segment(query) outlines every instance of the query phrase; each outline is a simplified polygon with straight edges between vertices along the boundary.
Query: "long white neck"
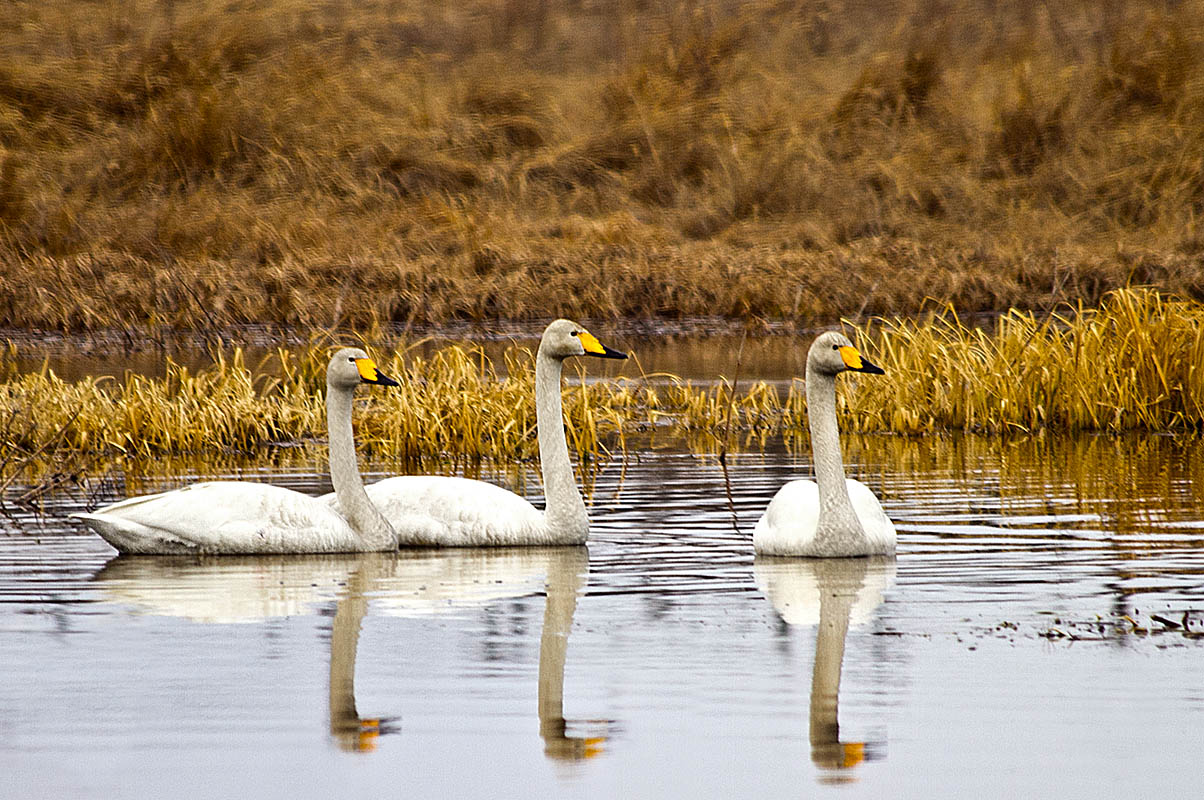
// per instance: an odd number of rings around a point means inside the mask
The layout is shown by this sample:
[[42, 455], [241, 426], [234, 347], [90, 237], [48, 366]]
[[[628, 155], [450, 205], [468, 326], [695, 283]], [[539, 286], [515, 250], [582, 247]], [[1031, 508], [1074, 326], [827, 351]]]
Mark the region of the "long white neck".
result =
[[326, 397], [330, 468], [332, 481], [341, 512], [360, 539], [361, 551], [379, 551], [395, 549], [397, 540], [394, 531], [386, 519], [370, 500], [363, 486], [356, 455], [352, 425], [352, 403], [354, 388], [336, 387], [328, 383]]
[[535, 390], [538, 438], [542, 473], [546, 499], [545, 518], [550, 535], [559, 543], [584, 543], [588, 535], [589, 523], [585, 505], [578, 488], [570, 460], [564, 429], [561, 393], [562, 360], [544, 354], [542, 345], [536, 357], [535, 378]]
[[820, 510], [815, 540], [815, 549], [818, 555], [850, 555], [862, 552], [858, 547], [866, 538], [863, 529], [850, 500], [843, 466], [835, 404], [835, 376], [814, 370], [809, 363], [806, 373], [806, 388], [809, 422], [820, 503]]

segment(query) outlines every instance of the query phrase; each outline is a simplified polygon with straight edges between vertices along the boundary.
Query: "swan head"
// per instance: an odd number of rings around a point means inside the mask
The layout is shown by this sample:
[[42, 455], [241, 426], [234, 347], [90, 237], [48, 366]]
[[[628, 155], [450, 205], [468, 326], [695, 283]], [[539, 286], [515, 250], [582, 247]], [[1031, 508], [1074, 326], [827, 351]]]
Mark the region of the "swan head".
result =
[[338, 350], [332, 357], [327, 369], [327, 382], [331, 387], [352, 388], [362, 383], [396, 387], [398, 383], [381, 372], [374, 362], [363, 349], [351, 347]]
[[602, 344], [582, 326], [570, 320], [558, 319], [548, 325], [543, 334], [539, 348], [540, 353], [559, 359], [563, 359], [573, 356], [587, 355], [605, 358], [626, 359], [628, 354], [612, 349]]
[[808, 355], [807, 366], [808, 370], [827, 375], [835, 375], [845, 371], [852, 371], [873, 374], [885, 374], [884, 370], [868, 361], [843, 333], [832, 331], [820, 335], [811, 346]]

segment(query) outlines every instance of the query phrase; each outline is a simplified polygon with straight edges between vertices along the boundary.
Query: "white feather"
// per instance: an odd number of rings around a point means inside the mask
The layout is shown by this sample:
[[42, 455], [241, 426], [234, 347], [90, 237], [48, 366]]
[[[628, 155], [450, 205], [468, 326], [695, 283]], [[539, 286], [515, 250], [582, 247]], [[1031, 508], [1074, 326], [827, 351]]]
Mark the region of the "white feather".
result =
[[[786, 556], [806, 552], [813, 543], [818, 525], [820, 506], [818, 485], [812, 480], [795, 480], [782, 485], [753, 529], [754, 550], [760, 554]], [[896, 541], [896, 529], [871, 489], [855, 479], [846, 479], [850, 500], [864, 532], [871, 552], [879, 554], [893, 553]]]
[[[397, 532], [399, 545], [454, 547], [471, 546], [506, 546], [554, 544], [542, 512], [525, 499], [505, 489], [483, 481], [443, 476], [401, 476], [385, 479], [365, 487], [368, 496]], [[338, 499], [331, 493], [323, 497], [338, 511]]]
[[91, 526], [121, 552], [141, 554], [215, 553], [299, 553], [356, 551], [359, 537], [344, 518], [319, 499], [277, 486], [245, 482], [224, 481], [198, 483], [177, 490], [128, 499], [92, 512], [73, 515]]

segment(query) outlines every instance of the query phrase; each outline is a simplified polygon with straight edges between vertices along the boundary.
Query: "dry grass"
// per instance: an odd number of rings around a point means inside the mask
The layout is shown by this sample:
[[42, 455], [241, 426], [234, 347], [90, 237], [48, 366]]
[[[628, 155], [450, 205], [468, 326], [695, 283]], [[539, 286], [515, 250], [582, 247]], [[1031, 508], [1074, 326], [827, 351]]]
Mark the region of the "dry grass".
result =
[[15, 0], [0, 9], [0, 326], [78, 331], [115, 327], [215, 329], [250, 322], [312, 327], [429, 323], [458, 319], [707, 315], [823, 318], [916, 312], [928, 297], [963, 310], [1052, 309], [1062, 302], [1095, 304], [1108, 290], [1137, 283], [1204, 297], [1199, 218], [1204, 205], [1204, 3], [1098, 3], [1020, 4], [867, 0], [560, 3], [483, 0], [444, 6], [411, 0], [276, 0], [231, 4], [184, 0], [93, 0], [86, 15], [70, 0]]
[[[129, 373], [120, 381], [90, 378], [69, 384], [47, 369], [0, 382], [0, 407], [10, 411], [3, 447], [34, 455], [48, 441], [61, 451], [124, 455], [135, 459], [212, 452], [229, 454], [258, 452], [270, 446], [316, 443], [325, 439], [324, 380], [328, 349], [315, 344], [297, 354], [283, 350], [252, 368], [247, 365], [240, 349], [195, 373], [170, 362], [164, 379]], [[399, 389], [363, 391], [355, 423], [361, 453], [418, 466], [429, 460], [506, 463], [535, 459], [534, 354], [522, 347], [508, 351], [504, 370], [497, 370], [481, 350], [450, 346], [429, 357], [406, 360], [404, 351], [382, 361], [382, 368], [401, 382]], [[608, 453], [607, 442], [625, 440], [611, 435], [647, 406], [647, 391], [628, 380], [609, 383], [583, 383], [565, 389], [564, 402], [570, 445], [582, 463]]]
[[[952, 310], [925, 320], [873, 321], [850, 331], [872, 359], [887, 369], [886, 377], [845, 376], [839, 383], [838, 405], [845, 430], [921, 435], [950, 430], [994, 433], [1163, 431], [1197, 432], [1204, 428], [1204, 306], [1147, 290], [1122, 290], [1106, 297], [1100, 308], [1043, 318], [1017, 310], [998, 318], [994, 330], [966, 326]], [[298, 353], [284, 351], [250, 368], [239, 351], [196, 373], [171, 363], [163, 379], [129, 374], [121, 380], [87, 379], [68, 384], [47, 370], [0, 381], [1, 482], [12, 477], [3, 470], [48, 457], [125, 455], [135, 460], [187, 453], [226, 454], [256, 452], [273, 445], [317, 443], [324, 437], [323, 384], [327, 348], [314, 344]], [[479, 349], [450, 346], [427, 358], [410, 358], [401, 350], [381, 364], [401, 381], [400, 389], [365, 392], [356, 422], [360, 450], [367, 456], [420, 466], [426, 462], [472, 464], [530, 462], [536, 458], [533, 357], [529, 349], [511, 348], [499, 369]], [[627, 451], [629, 435], [682, 439], [703, 450], [719, 451], [732, 429], [741, 435], [735, 446], [754, 449], [779, 434], [790, 443], [805, 441], [807, 422], [802, 380], [783, 393], [761, 381], [733, 391], [726, 382], [698, 386], [669, 376], [651, 375], [573, 384], [563, 390], [570, 445], [581, 464], [591, 464], [615, 449]]]

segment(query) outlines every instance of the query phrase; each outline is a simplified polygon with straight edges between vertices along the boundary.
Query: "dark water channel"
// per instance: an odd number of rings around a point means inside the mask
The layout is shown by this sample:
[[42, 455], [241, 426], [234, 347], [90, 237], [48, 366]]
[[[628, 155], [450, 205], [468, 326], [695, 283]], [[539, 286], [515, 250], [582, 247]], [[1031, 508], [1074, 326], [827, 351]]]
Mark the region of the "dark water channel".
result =
[[[586, 371], [592, 378], [620, 374], [628, 376], [665, 372], [696, 381], [710, 381], [720, 376], [733, 377], [739, 353], [741, 376], [752, 376], [772, 382], [788, 382], [792, 377], [802, 375], [810, 337], [759, 336], [725, 333], [703, 337], [630, 334], [612, 334], [605, 326], [594, 328], [599, 335], [635, 356], [635, 362], [620, 363], [591, 360]], [[124, 352], [85, 349], [66, 341], [58, 346], [25, 343], [10, 362], [18, 372], [39, 371], [44, 364], [65, 380], [101, 375], [119, 377], [128, 371], [147, 376], [163, 376], [168, 359], [196, 371], [213, 363], [215, 351], [199, 343]], [[480, 346], [499, 371], [505, 371], [504, 354], [508, 348], [518, 346], [536, 350], [540, 331], [522, 327], [501, 338], [473, 339], [445, 336], [413, 337], [400, 344], [387, 344], [373, 349], [378, 356], [387, 356], [395, 350], [403, 350], [412, 357], [427, 357], [450, 344]], [[252, 342], [244, 347], [246, 363], [253, 368], [262, 363], [270, 370], [275, 347]]]
[[[6, 518], [0, 538], [0, 797], [338, 797], [385, 789], [410, 797], [774, 797], [821, 794], [855, 797], [1196, 797], [1204, 729], [1204, 516], [1196, 487], [1204, 485], [1204, 443], [1161, 437], [998, 440], [950, 438], [851, 437], [845, 444], [852, 472], [875, 489], [901, 532], [898, 559], [813, 562], [753, 558], [750, 529], [780, 483], [809, 470], [809, 455], [774, 451], [732, 458], [727, 479], [715, 459], [672, 450], [642, 451], [602, 469], [592, 484], [593, 537], [587, 549], [411, 552], [384, 556], [181, 559], [119, 558], [100, 539], [59, 517], [83, 501], [67, 493], [51, 498], [46, 516]], [[329, 485], [304, 462], [222, 471], [319, 493]], [[113, 493], [179, 484], [189, 477], [133, 480]], [[537, 503], [538, 483], [519, 474], [485, 474], [501, 484], [524, 483]]]

